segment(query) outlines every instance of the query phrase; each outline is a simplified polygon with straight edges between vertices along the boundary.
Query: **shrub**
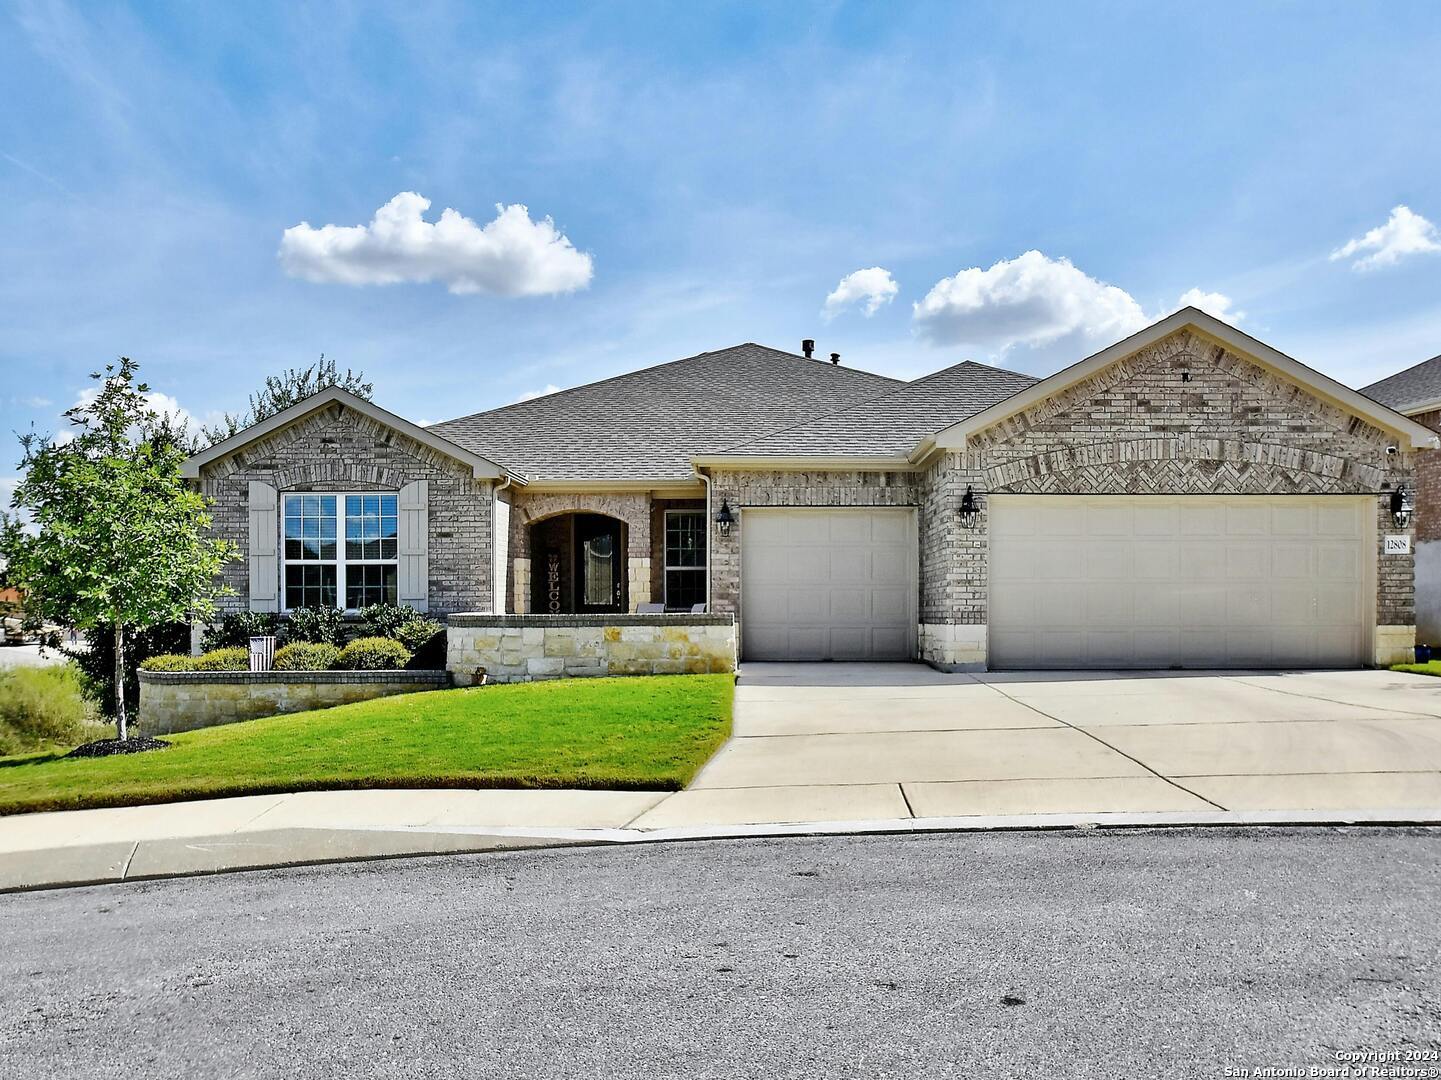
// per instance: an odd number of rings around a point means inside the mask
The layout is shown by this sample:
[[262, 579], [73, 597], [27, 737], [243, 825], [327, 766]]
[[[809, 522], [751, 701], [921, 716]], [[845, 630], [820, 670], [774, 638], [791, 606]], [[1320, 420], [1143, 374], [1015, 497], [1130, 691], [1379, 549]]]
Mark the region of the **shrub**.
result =
[[140, 663], [139, 670], [159, 672], [179, 672], [196, 670], [196, 659], [188, 655], [172, 654], [163, 654], [149, 657]]
[[337, 664], [341, 651], [333, 645], [325, 643], [296, 641], [281, 647], [275, 653], [273, 663], [274, 670], [283, 671], [296, 671], [329, 670]]
[[400, 640], [398, 632], [405, 624], [424, 618], [412, 607], [383, 603], [371, 605], [361, 609], [359, 613], [362, 621], [362, 636], [382, 637]]
[[21, 667], [0, 671], [0, 754], [11, 754], [40, 748], [49, 743], [77, 744], [101, 735], [96, 707], [86, 696], [83, 674], [72, 663], [41, 667]]
[[226, 613], [218, 625], [207, 629], [202, 638], [202, 647], [205, 652], [226, 647], [248, 647], [250, 637], [276, 635], [279, 619], [276, 613], [243, 611]]
[[328, 644], [338, 646], [342, 644], [344, 635], [343, 613], [339, 608], [307, 607], [293, 610], [289, 615], [282, 635], [286, 643], [297, 641]]
[[404, 668], [411, 659], [411, 652], [396, 640], [380, 637], [364, 637], [352, 641], [340, 651], [336, 666], [345, 670], [387, 670]]
[[402, 624], [393, 637], [413, 654], [410, 666], [416, 668], [436, 669], [445, 667], [446, 655], [446, 632], [444, 626], [434, 620], [418, 616]]
[[249, 659], [248, 648], [229, 647], [210, 651], [194, 659], [191, 670], [200, 671], [249, 671]]

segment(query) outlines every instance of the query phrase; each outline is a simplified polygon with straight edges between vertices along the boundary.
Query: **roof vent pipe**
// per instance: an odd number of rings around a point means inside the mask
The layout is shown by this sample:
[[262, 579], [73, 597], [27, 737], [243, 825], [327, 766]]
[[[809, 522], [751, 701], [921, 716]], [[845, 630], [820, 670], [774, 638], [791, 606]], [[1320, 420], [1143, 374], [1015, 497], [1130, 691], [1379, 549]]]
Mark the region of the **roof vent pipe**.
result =
[[814, 339], [803, 339], [801, 346], [803, 355], [807, 358], [812, 358], [815, 347], [815, 343]]
[[830, 354], [830, 362], [834, 365], [838, 365], [840, 360], [840, 355], [837, 351]]

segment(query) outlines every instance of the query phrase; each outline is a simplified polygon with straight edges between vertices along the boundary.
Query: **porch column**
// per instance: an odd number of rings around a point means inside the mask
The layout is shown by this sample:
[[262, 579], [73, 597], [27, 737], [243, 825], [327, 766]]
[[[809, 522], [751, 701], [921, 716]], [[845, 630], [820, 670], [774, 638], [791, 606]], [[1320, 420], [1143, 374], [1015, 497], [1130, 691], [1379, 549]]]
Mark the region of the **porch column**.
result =
[[627, 538], [627, 584], [628, 610], [634, 613], [640, 604], [651, 602], [652, 593], [651, 573], [652, 569], [650, 520], [651, 516], [651, 497], [647, 492], [637, 512], [632, 512], [625, 515]]

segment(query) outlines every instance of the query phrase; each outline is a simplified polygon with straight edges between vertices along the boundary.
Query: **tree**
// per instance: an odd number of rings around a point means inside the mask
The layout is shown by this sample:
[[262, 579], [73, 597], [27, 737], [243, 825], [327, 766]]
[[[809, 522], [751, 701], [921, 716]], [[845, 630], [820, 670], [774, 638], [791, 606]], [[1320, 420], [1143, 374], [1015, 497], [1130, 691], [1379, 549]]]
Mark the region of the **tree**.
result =
[[128, 739], [128, 712], [125, 693], [127, 634], [142, 633], [164, 623], [209, 616], [221, 588], [217, 579], [224, 564], [237, 555], [233, 546], [212, 536], [205, 498], [181, 479], [179, 466], [188, 454], [161, 417], [146, 405], [147, 384], [134, 381], [138, 366], [127, 357], [91, 376], [102, 385], [95, 399], [66, 411], [75, 437], [66, 441], [29, 434], [21, 437], [23, 475], [12, 496], [12, 509], [28, 511], [30, 527], [6, 516], [0, 535], [0, 556], [6, 560], [6, 580], [25, 591], [28, 608], [42, 618], [88, 631], [109, 631], [114, 645], [114, 716], [119, 740]]
[[336, 365], [322, 354], [318, 362], [304, 369], [290, 368], [278, 375], [267, 377], [263, 387], [249, 397], [249, 409], [242, 417], [225, 412], [219, 425], [202, 427], [201, 434], [206, 442], [213, 444], [224, 440], [313, 394], [332, 386], [337, 386], [367, 400], [372, 398], [373, 385], [365, 380], [363, 373], [348, 369], [342, 374], [338, 372]]

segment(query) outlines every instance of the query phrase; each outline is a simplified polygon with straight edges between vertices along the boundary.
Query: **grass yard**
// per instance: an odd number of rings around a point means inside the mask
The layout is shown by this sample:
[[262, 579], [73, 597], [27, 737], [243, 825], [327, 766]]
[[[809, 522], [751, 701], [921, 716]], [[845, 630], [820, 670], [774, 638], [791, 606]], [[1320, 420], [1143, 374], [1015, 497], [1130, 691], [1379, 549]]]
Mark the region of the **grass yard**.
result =
[[0, 757], [0, 813], [128, 805], [220, 796], [341, 788], [454, 787], [678, 790], [684, 786], [730, 734], [734, 678], [730, 674], [582, 679], [417, 693], [166, 736], [171, 749], [142, 754], [67, 760], [54, 753]]
[[1407, 663], [1392, 665], [1390, 670], [1394, 671], [1412, 673], [1434, 676], [1441, 676], [1441, 661], [1432, 660], [1425, 663]]

